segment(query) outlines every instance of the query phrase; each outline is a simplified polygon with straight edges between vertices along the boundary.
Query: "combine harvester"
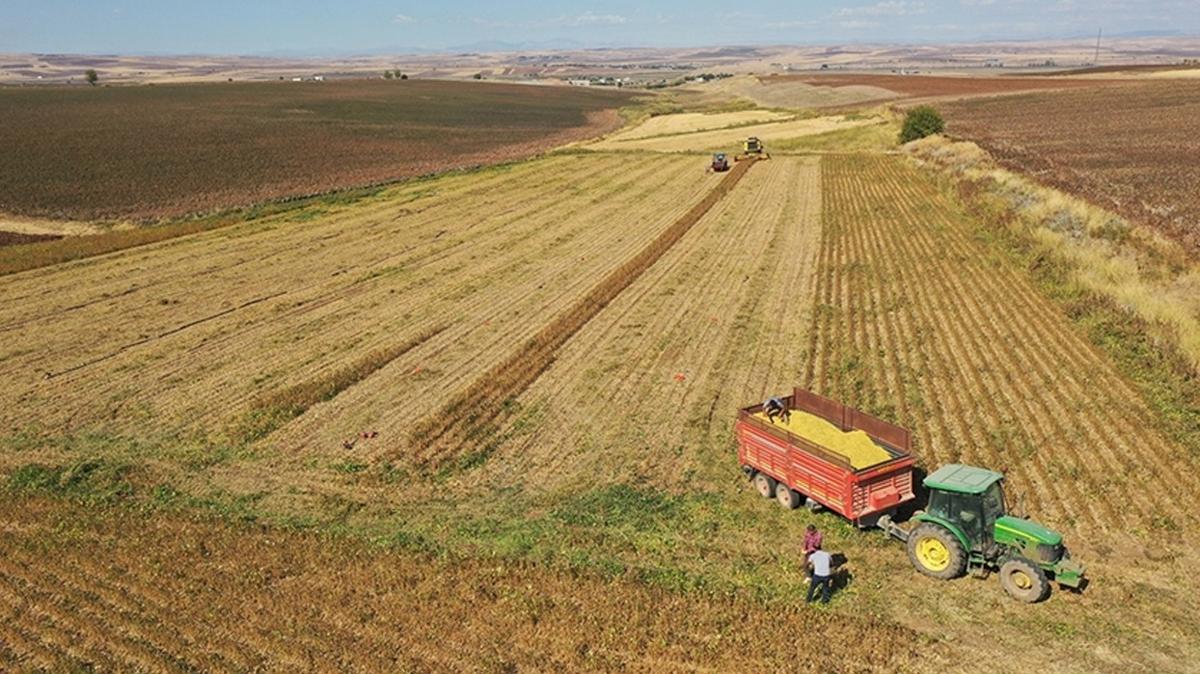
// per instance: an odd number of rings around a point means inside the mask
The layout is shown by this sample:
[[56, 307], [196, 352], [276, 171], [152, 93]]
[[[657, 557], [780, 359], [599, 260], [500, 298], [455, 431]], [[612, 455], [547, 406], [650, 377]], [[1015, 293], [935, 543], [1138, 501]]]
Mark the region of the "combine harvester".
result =
[[765, 146], [759, 138], [751, 136], [743, 144], [743, 152], [735, 156], [735, 161], [741, 161], [749, 159], [769, 159], [770, 157], [766, 151]]
[[914, 526], [907, 529], [894, 522], [901, 506], [914, 500], [914, 460], [910, 450], [910, 432], [848, 406], [799, 388], [784, 400], [790, 419], [770, 420], [760, 404], [742, 409], [735, 424], [740, 466], [761, 496], [776, 498], [785, 508], [794, 509], [803, 503], [814, 510], [824, 506], [863, 528], [878, 527], [906, 544], [912, 566], [927, 576], [948, 581], [968, 572], [981, 579], [998, 570], [1001, 585], [1010, 596], [1025, 602], [1038, 602], [1049, 596], [1051, 579], [1063, 587], [1080, 588], [1084, 581], [1084, 565], [1072, 560], [1060, 534], [1034, 522], [1007, 514], [1003, 490], [1003, 475], [986, 469], [954, 464], [941, 467], [922, 480], [929, 493], [927, 506], [913, 515]]

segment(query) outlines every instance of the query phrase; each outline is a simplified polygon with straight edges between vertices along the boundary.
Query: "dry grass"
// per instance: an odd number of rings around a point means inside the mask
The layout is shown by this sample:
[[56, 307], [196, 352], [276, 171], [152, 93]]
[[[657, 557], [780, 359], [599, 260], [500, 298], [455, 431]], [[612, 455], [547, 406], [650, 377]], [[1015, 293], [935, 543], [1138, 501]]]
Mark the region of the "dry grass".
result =
[[817, 86], [796, 80], [783, 80], [779, 78], [763, 78], [747, 75], [724, 79], [704, 84], [686, 85], [683, 89], [693, 93], [701, 100], [717, 101], [737, 97], [753, 101], [760, 106], [798, 110], [806, 109], [837, 108], [862, 104], [867, 102], [888, 100], [897, 96], [894, 92], [874, 86], [846, 86], [837, 88]]
[[841, 91], [881, 90], [888, 93], [883, 98], [897, 98], [958, 97], [1007, 94], [1029, 91], [1103, 87], [1117, 82], [1076, 78], [973, 76], [898, 75], [889, 74], [823, 73], [798, 75], [775, 75], [762, 79], [769, 86], [783, 86], [801, 83], [835, 92]]
[[241, 428], [235, 435], [243, 442], [251, 442], [267, 435], [305, 412], [315, 404], [330, 400], [350, 387], [360, 382], [445, 330], [447, 326], [442, 325], [431, 328], [407, 341], [370, 352], [358, 360], [326, 374], [321, 378], [302, 382], [258, 397], [252, 401]]

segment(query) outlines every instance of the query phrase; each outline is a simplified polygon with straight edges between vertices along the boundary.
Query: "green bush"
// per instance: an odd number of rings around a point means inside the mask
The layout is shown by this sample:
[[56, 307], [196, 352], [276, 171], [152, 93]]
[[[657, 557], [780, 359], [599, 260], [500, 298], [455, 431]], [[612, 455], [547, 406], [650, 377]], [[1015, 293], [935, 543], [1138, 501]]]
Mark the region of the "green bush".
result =
[[944, 121], [938, 112], [930, 106], [919, 106], [908, 111], [904, 120], [900, 135], [900, 142], [903, 144], [935, 134], [940, 133], [944, 130]]

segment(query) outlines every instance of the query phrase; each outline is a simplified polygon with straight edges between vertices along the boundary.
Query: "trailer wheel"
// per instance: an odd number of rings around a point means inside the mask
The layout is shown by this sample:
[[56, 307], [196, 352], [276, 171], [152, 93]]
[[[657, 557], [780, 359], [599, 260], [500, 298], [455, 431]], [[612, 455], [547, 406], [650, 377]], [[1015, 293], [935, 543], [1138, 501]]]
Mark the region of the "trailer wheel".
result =
[[786, 485], [782, 483], [778, 483], [775, 492], [775, 496], [778, 502], [785, 508], [789, 510], [794, 510], [798, 508], [801, 502], [801, 498], [800, 494], [791, 489]]
[[928, 523], [922, 523], [913, 530], [908, 537], [907, 548], [909, 558], [914, 567], [923, 574], [937, 579], [948, 580], [961, 576], [965, 570], [966, 562], [966, 554], [960, 542], [950, 531], [939, 525]]
[[759, 494], [764, 498], [770, 498], [774, 495], [777, 482], [765, 473], [759, 472], [754, 479], [754, 485]]
[[1003, 563], [999, 572], [1001, 585], [1008, 594], [1018, 600], [1027, 603], [1034, 603], [1044, 600], [1050, 593], [1050, 584], [1043, 570], [1028, 559], [1017, 557]]

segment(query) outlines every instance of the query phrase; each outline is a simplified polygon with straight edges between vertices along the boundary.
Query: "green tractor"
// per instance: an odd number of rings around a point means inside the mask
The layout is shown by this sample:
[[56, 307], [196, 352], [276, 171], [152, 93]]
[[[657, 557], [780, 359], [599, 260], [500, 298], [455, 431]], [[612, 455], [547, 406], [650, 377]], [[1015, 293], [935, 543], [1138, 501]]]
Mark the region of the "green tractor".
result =
[[1083, 584], [1084, 566], [1071, 559], [1060, 534], [1032, 521], [1006, 514], [1002, 475], [993, 471], [962, 465], [951, 464], [941, 467], [922, 481], [929, 492], [928, 509], [915, 515], [917, 525], [906, 534], [888, 522], [887, 530], [906, 541], [909, 558], [917, 570], [933, 578], [949, 580], [970, 571], [974, 577], [985, 578], [992, 570], [998, 570], [1001, 584], [1008, 594], [1024, 602], [1038, 602], [1049, 596], [1051, 579], [1064, 587], [1078, 588]]

